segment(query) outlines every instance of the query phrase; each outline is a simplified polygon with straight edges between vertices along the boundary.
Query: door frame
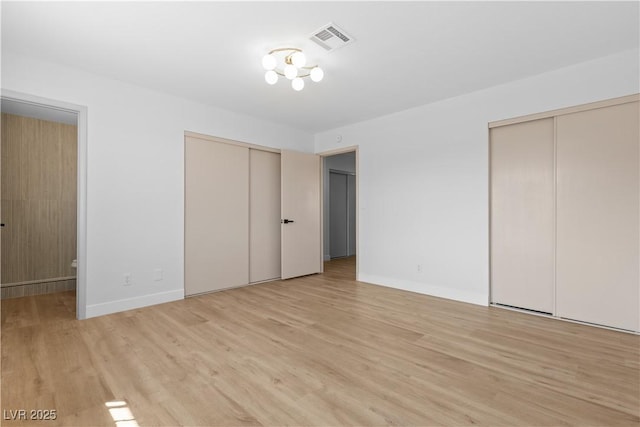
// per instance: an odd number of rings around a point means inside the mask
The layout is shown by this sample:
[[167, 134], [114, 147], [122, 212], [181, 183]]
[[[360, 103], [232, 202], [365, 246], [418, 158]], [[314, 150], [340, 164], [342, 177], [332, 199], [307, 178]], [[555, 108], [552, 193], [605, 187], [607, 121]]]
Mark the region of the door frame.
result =
[[4, 89], [2, 89], [0, 98], [46, 108], [68, 111], [77, 114], [77, 217], [76, 221], [77, 233], [77, 244], [76, 255], [77, 259], [76, 282], [76, 319], [85, 319], [87, 303], [86, 299], [87, 271], [88, 258], [87, 253], [87, 154], [88, 138], [87, 133], [88, 117], [88, 107], [67, 102]]
[[322, 173], [321, 186], [321, 204], [320, 208], [321, 212], [321, 254], [324, 262], [324, 184], [325, 158], [332, 156], [351, 152], [355, 152], [356, 200], [355, 214], [356, 220], [356, 239], [355, 243], [356, 261], [356, 280], [359, 280], [360, 264], [360, 229], [359, 225], [360, 221], [360, 179], [359, 156], [359, 144], [325, 151], [315, 153], [320, 156]]

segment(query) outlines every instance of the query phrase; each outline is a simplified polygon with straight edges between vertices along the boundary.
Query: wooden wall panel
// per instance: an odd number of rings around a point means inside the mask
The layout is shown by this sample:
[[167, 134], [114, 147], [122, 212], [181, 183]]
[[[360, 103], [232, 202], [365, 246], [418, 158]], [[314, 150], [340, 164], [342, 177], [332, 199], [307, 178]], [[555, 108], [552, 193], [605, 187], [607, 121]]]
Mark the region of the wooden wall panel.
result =
[[2, 232], [1, 283], [6, 284], [36, 280], [73, 276], [75, 272], [70, 265], [76, 254], [77, 126], [6, 114], [2, 114], [1, 155], [1, 196], [2, 222], [6, 224]]
[[61, 176], [60, 189], [61, 193], [59, 199], [64, 202], [73, 202], [73, 221], [75, 224], [77, 194], [77, 145], [75, 142], [77, 139], [77, 130], [76, 126], [59, 127], [61, 141], [74, 141], [74, 143], [65, 143], [61, 144]]
[[554, 118], [549, 118], [491, 129], [491, 301], [496, 303], [550, 313], [554, 310], [554, 234], [555, 230], [554, 157]]
[[640, 331], [640, 261], [639, 138], [639, 102], [635, 102], [560, 116], [557, 120], [557, 163], [558, 167], [557, 236], [557, 316], [631, 330]]

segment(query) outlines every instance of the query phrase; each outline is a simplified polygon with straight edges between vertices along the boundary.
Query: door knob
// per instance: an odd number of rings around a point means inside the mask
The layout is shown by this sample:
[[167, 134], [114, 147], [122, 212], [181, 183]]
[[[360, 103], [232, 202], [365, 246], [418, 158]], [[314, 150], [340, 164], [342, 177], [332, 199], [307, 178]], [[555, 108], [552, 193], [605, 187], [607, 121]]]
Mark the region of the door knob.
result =
[[281, 221], [283, 222], [282, 223], [286, 224], [290, 223], [294, 223], [294, 220], [285, 219]]

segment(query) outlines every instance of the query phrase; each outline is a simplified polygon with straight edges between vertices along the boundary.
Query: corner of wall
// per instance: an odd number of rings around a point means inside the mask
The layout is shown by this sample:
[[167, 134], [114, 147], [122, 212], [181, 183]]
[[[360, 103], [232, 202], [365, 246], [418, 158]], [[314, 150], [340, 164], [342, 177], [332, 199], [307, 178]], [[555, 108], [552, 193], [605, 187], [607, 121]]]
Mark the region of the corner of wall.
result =
[[452, 288], [450, 288], [394, 278], [363, 273], [358, 274], [358, 281], [411, 292], [473, 304], [484, 306], [489, 306], [489, 297], [488, 292], [474, 292]]
[[86, 310], [86, 318], [95, 317], [144, 307], [169, 302], [180, 300], [184, 299], [184, 289], [173, 290], [123, 299], [102, 303], [87, 305]]

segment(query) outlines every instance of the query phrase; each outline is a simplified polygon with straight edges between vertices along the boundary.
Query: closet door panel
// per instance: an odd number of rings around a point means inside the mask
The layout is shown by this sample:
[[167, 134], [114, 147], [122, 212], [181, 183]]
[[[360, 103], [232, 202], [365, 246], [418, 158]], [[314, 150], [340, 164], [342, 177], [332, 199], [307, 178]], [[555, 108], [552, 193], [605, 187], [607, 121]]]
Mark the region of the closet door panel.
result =
[[638, 102], [558, 116], [557, 121], [557, 231], [557, 316], [631, 330], [640, 331], [639, 296], [639, 201], [639, 118]]
[[351, 256], [356, 255], [356, 238], [357, 240], [356, 231], [356, 175], [347, 175], [348, 189], [348, 226], [349, 224], [348, 255]]
[[498, 127], [491, 130], [491, 301], [496, 303], [550, 313], [554, 311], [554, 206], [555, 202], [554, 185], [554, 122], [552, 118]]
[[249, 148], [187, 137], [185, 143], [185, 295], [192, 295], [247, 284], [249, 279]]
[[331, 258], [347, 257], [348, 253], [348, 188], [347, 175], [340, 173], [330, 172], [330, 178], [329, 182], [330, 194], [329, 206], [330, 214], [330, 254]]
[[250, 255], [250, 265], [249, 282], [256, 282], [279, 278], [281, 274], [281, 183], [280, 154], [252, 149], [250, 153]]

